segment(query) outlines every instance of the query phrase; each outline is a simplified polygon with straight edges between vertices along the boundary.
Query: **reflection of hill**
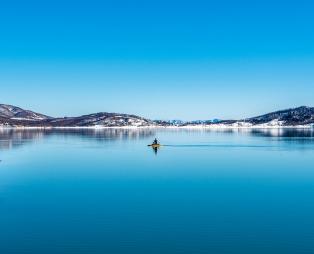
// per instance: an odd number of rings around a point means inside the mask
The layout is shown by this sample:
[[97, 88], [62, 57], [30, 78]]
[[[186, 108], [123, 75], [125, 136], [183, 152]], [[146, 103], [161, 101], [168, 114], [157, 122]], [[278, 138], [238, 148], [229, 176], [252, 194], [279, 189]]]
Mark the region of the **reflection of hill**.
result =
[[258, 128], [254, 129], [250, 128], [225, 128], [227, 129], [221, 128], [223, 129], [203, 129], [207, 132], [214, 132], [228, 134], [236, 134], [252, 136], [270, 137], [287, 138], [310, 138], [314, 137], [314, 129], [306, 128], [301, 129], [294, 128], [296, 129], [288, 128], [262, 128], [258, 129]]
[[12, 149], [29, 143], [41, 139], [54, 136], [71, 137], [75, 137], [83, 139], [88, 139], [94, 142], [107, 142], [121, 140], [132, 140], [152, 137], [156, 137], [156, 132], [166, 132], [170, 134], [181, 133], [179, 132], [188, 133], [196, 133], [205, 132], [220, 133], [223, 135], [232, 135], [255, 136], [259, 137], [282, 138], [289, 140], [294, 139], [298, 142], [302, 142], [302, 140], [314, 140], [314, 129], [182, 129], [178, 128], [172, 129], [117, 129], [113, 128], [107, 129], [0, 129], [0, 149]]
[[155, 133], [155, 131], [151, 129], [0, 129], [0, 149], [10, 149], [15, 148], [33, 141], [52, 136], [58, 136], [71, 137], [75, 136], [79, 138], [88, 138], [97, 142], [105, 142], [109, 140], [113, 141], [115, 140], [138, 139], [153, 136]]
[[8, 149], [15, 148], [27, 143], [31, 142], [31, 141], [40, 139], [44, 136], [43, 132], [30, 130], [22, 130], [4, 129], [0, 129], [0, 149]]
[[314, 137], [314, 133], [313, 129], [252, 129], [251, 132], [251, 134], [256, 136], [273, 137], [293, 138], [310, 138]]
[[203, 132], [208, 133], [215, 133], [219, 134], [220, 133], [226, 135], [234, 135], [234, 134], [251, 136], [272, 137], [278, 137], [278, 138], [282, 137], [300, 138], [310, 138], [314, 137], [314, 129], [308, 128], [251, 128], [196, 128], [182, 128], [178, 127], [180, 128], [159, 129], [159, 131], [171, 132], [178, 133], [199, 133]]

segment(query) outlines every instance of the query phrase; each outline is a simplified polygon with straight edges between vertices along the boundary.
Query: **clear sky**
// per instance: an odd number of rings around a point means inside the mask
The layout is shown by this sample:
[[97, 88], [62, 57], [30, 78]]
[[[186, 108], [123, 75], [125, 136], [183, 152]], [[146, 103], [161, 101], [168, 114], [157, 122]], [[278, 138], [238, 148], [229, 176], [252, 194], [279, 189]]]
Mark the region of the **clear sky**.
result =
[[314, 1], [242, 0], [191, 1], [159, 0], [154, 1], [144, 0], [111, 0], [95, 1], [39, 0], [17, 1], [1, 1], [0, 12], [0, 103], [11, 104], [54, 116], [78, 115], [102, 111], [113, 112], [131, 113], [154, 119], [184, 119], [239, 118], [252, 116], [274, 110], [304, 105], [314, 106]]

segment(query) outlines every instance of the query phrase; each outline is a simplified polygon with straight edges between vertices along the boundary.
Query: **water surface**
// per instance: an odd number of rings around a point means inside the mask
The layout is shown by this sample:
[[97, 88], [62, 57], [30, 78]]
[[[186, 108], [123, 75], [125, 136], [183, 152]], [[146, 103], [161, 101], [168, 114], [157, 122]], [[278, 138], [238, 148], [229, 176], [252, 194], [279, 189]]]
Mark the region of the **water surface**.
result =
[[[104, 130], [0, 130], [0, 253], [39, 253], [176, 253], [314, 253], [314, 132], [310, 130], [229, 130], [221, 131], [199, 130], [165, 130], [147, 129], [135, 130], [108, 129]], [[156, 136], [165, 145], [156, 151], [147, 146]]]

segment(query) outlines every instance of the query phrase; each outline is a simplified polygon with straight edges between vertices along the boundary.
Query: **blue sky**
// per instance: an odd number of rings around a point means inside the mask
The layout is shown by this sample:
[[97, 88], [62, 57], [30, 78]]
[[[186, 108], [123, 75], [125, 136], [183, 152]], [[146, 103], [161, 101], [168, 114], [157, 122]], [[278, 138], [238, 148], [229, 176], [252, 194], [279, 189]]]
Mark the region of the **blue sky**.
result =
[[77, 115], [101, 111], [131, 113], [154, 119], [185, 119], [238, 118], [252, 116], [274, 110], [303, 105], [314, 106], [314, 1], [209, 1], [163, 1], [125, 1], [92, 1], [11, 1], [1, 2], [0, 18], [0, 103], [12, 104], [54, 116]]

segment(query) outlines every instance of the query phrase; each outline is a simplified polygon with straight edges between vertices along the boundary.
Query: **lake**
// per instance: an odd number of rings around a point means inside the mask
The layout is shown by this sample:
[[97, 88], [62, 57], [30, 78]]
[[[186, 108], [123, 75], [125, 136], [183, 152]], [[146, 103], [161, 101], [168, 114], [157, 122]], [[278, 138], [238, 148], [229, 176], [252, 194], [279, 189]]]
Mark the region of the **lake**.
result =
[[[0, 253], [7, 254], [103, 253], [109, 254], [124, 253], [148, 254], [159, 253], [240, 253], [314, 253], [314, 131], [309, 129], [212, 130], [164, 129], [143, 129], [25, 130], [0, 129]], [[147, 146], [156, 136], [164, 146], [156, 151]]]

